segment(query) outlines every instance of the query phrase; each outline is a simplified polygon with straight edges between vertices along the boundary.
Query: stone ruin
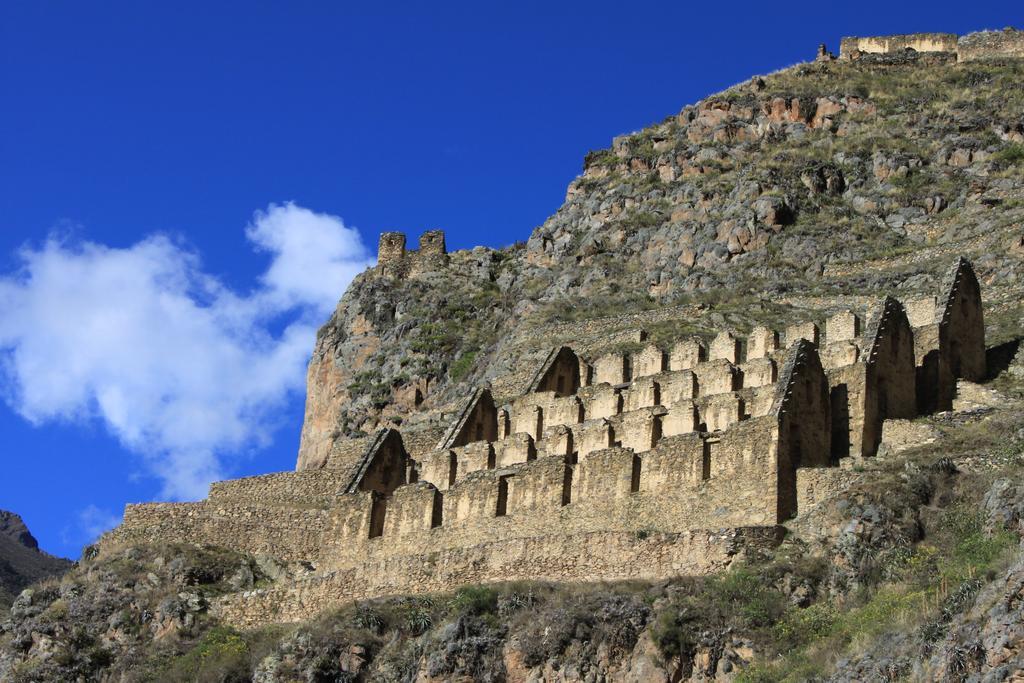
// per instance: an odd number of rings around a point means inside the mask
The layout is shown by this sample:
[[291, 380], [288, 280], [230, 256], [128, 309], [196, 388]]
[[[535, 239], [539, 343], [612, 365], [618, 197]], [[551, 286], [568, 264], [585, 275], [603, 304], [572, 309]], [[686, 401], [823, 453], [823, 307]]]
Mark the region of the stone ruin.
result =
[[431, 230], [423, 233], [420, 237], [418, 250], [406, 250], [406, 234], [399, 232], [385, 232], [380, 235], [378, 247], [378, 256], [376, 268], [378, 274], [392, 278], [409, 276], [423, 272], [440, 270], [449, 262], [445, 241], [445, 236], [443, 230]]
[[[844, 59], [857, 59], [867, 55], [891, 55], [909, 52], [936, 55], [960, 62], [993, 59], [1024, 57], [1024, 32], [1013, 28], [1007, 28], [1000, 31], [982, 31], [960, 36], [949, 33], [925, 33], [862, 37], [842, 37], [840, 45], [840, 57]], [[823, 50], [819, 47], [819, 60]]]
[[903, 303], [886, 296], [863, 321], [855, 311], [836, 311], [823, 322], [797, 322], [782, 332], [756, 326], [745, 338], [722, 330], [710, 340], [689, 337], [666, 349], [648, 343], [637, 350], [585, 358], [566, 345], [550, 351], [520, 396], [499, 405], [487, 386], [472, 391], [444, 433], [385, 430], [365, 439], [338, 440], [323, 467], [214, 483], [206, 501], [129, 505], [122, 525], [101, 539], [101, 550], [127, 542], [186, 542], [218, 545], [306, 568], [297, 577], [265, 588], [218, 598], [213, 612], [239, 627], [304, 619], [325, 608], [355, 599], [446, 590], [465, 584], [513, 580], [584, 581], [663, 578], [721, 570], [739, 554], [778, 543], [784, 522], [839, 489], [837, 474], [877, 454], [885, 420], [950, 409], [959, 379], [980, 380], [985, 371], [985, 346], [980, 287], [969, 261], [958, 259], [937, 296]]

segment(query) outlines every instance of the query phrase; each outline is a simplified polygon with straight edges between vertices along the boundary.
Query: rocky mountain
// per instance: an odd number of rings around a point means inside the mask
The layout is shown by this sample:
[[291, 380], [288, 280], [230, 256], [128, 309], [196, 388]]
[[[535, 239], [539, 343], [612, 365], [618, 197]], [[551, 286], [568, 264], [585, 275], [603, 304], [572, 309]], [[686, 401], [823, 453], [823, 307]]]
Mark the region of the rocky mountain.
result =
[[60, 575], [73, 565], [70, 561], [50, 555], [39, 549], [37, 540], [32, 535], [20, 516], [11, 512], [0, 510], [0, 611], [6, 610], [17, 595], [30, 584], [43, 578]]
[[[1005, 341], [1019, 328], [1024, 240], [1024, 97], [1019, 86], [1024, 70], [1019, 58], [959, 63], [946, 56], [909, 52], [817, 61], [755, 78], [693, 104], [645, 130], [615, 138], [610, 148], [587, 154], [582, 174], [569, 185], [565, 203], [524, 242], [499, 250], [483, 248], [454, 253], [409, 277], [389, 278], [370, 270], [355, 280], [320, 333], [309, 369], [307, 411], [299, 457], [300, 467], [322, 462], [335, 438], [362, 434], [386, 424], [411, 426], [444, 410], [471, 385], [508, 376], [554, 344], [587, 336], [581, 320], [619, 316], [623, 328], [643, 326], [658, 343], [669, 344], [675, 337], [729, 327], [748, 331], [753, 324], [794, 320], [839, 305], [861, 305], [887, 291], [903, 298], [932, 291], [954, 254], [971, 258], [985, 286], [990, 339]], [[613, 335], [593, 340], [593, 348], [624, 343]]]
[[98, 558], [89, 550], [72, 572], [21, 592], [0, 628], [0, 681], [256, 681], [262, 683], [313, 681], [738, 681], [1012, 681], [1024, 665], [1024, 571], [1021, 541], [1024, 529], [1024, 353], [1018, 353], [980, 395], [950, 412], [916, 420], [914, 426], [931, 437], [890, 449], [861, 468], [853, 485], [788, 525], [780, 547], [742, 560], [724, 574], [661, 581], [586, 585], [522, 583], [467, 587], [450, 594], [409, 596], [359, 602], [314, 616], [307, 622], [239, 631], [219, 623], [208, 608], [219, 595], [253, 590], [305, 569], [215, 548], [181, 545], [135, 546]]
[[317, 468], [341, 437], [364, 435], [385, 424], [400, 425], [405, 439], [435, 436], [462, 395], [488, 381], [497, 399], [521, 390], [537, 360], [562, 341], [591, 354], [632, 345], [637, 327], [663, 346], [684, 335], [818, 317], [837, 307], [863, 308], [890, 291], [905, 299], [933, 291], [954, 257], [969, 256], [982, 281], [990, 372], [984, 386], [965, 387], [953, 409], [902, 425], [913, 438], [887, 441], [878, 456], [858, 463], [851, 484], [788, 524], [779, 547], [737, 559], [727, 573], [660, 581], [571, 586], [520, 582], [353, 603], [299, 623], [239, 631], [217, 621], [211, 601], [303, 575], [310, 568], [210, 547], [140, 545], [102, 556], [88, 549], [74, 570], [20, 592], [0, 626], [0, 680], [203, 681], [777, 681], [1014, 680], [1024, 666], [1024, 350], [1024, 88], [1024, 61], [1019, 56], [957, 62], [955, 56], [898, 51], [838, 60], [824, 58], [743, 82], [589, 155], [560, 208], [522, 243], [418, 259], [408, 269], [380, 267], [356, 278], [319, 334], [311, 362], [299, 469]]

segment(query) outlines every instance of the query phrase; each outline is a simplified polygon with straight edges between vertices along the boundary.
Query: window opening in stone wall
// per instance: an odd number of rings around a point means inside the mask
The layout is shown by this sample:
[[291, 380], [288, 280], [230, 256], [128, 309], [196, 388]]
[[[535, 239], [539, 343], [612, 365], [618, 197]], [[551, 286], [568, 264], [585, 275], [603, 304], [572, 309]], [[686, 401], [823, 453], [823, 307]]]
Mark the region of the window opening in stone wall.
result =
[[707, 439], [703, 441], [702, 465], [701, 476], [702, 480], [709, 480], [711, 476], [711, 465], [714, 452], [718, 442]]
[[369, 538], [381, 537], [383, 534], [386, 511], [387, 500], [384, 496], [374, 495], [371, 504]]
[[449, 457], [449, 472], [448, 483], [449, 487], [455, 485], [458, 473], [458, 461], [457, 456], [454, 452], [450, 452]]
[[850, 433], [849, 395], [847, 384], [838, 384], [830, 390], [831, 426], [831, 453], [833, 462], [848, 455], [851, 444]]
[[789, 433], [791, 460], [793, 470], [802, 467], [803, 461], [802, 441], [799, 424], [791, 423]]
[[443, 521], [443, 495], [441, 491], [436, 491], [435, 489], [432, 504], [431, 528], [437, 528], [441, 526]]
[[507, 512], [508, 490], [508, 477], [500, 477], [498, 484], [498, 492], [495, 516], [497, 517], [506, 516]]
[[561, 503], [564, 506], [571, 503], [572, 482], [573, 474], [573, 468], [567, 465], [564, 469], [562, 494]]
[[494, 469], [496, 466], [496, 456], [495, 452], [493, 448], [489, 448], [487, 456], [487, 469]]
[[538, 407], [537, 410], [536, 435], [536, 440], [539, 440], [543, 438], [544, 422], [543, 409]]
[[641, 466], [642, 468], [641, 458], [635, 454], [633, 456], [631, 477], [630, 492], [635, 493], [639, 491], [640, 487]]
[[889, 399], [887, 382], [883, 379], [878, 381], [878, 410], [879, 422], [884, 421], [888, 415], [888, 399]]

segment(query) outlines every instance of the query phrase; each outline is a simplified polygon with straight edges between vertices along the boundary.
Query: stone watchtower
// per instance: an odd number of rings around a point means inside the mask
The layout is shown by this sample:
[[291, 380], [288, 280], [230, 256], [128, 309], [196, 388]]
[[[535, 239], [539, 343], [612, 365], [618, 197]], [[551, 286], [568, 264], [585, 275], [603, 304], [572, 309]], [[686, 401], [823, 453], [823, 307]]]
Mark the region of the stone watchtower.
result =
[[443, 230], [432, 230], [422, 233], [419, 242], [419, 250], [411, 254], [410, 275], [435, 271], [445, 268], [448, 263], [448, 257], [446, 249], [445, 236]]
[[420, 238], [419, 243], [419, 255], [422, 257], [447, 257], [444, 231], [435, 229], [423, 233]]
[[406, 250], [406, 234], [399, 232], [385, 232], [380, 235], [376, 271], [379, 275], [390, 277], [402, 276], [438, 270], [447, 266], [448, 262], [444, 232], [440, 230], [428, 230], [421, 235], [418, 250]]
[[383, 275], [399, 275], [404, 265], [406, 253], [406, 236], [399, 232], [385, 232], [380, 235], [378, 249], [377, 272]]

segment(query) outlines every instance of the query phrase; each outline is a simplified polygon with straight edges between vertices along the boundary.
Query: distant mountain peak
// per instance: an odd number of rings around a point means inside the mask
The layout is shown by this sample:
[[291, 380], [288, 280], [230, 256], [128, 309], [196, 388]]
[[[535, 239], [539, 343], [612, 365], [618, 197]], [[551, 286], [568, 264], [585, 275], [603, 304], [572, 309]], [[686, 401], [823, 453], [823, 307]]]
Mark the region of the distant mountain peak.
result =
[[38, 550], [38, 541], [31, 533], [21, 517], [17, 514], [9, 511], [0, 510], [0, 536], [5, 536], [32, 550]]

